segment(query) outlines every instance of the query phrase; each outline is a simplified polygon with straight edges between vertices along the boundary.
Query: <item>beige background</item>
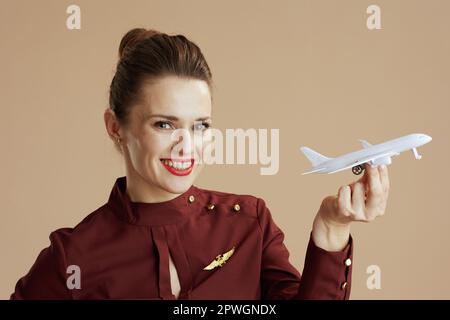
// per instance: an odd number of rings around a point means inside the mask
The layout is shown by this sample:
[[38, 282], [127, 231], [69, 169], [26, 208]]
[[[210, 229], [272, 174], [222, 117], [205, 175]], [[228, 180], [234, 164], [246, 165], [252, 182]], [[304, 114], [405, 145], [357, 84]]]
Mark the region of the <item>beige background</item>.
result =
[[[359, 138], [378, 143], [413, 132], [428, 133], [434, 140], [420, 149], [424, 159], [415, 161], [411, 152], [396, 157], [390, 167], [391, 191], [386, 215], [370, 224], [354, 224], [355, 250], [352, 299], [450, 299], [449, 173], [450, 59], [450, 2], [446, 1], [173, 1], [22, 1], [2, 0], [0, 14], [1, 157], [0, 248], [1, 253], [0, 298], [8, 298], [17, 280], [28, 271], [41, 249], [49, 245], [48, 234], [59, 227], [74, 226], [84, 217], [106, 202], [115, 179], [124, 174], [122, 161], [106, 134], [102, 116], [108, 102], [108, 90], [117, 59], [117, 49], [122, 35], [132, 27], [142, 26], [185, 35], [201, 47], [212, 70], [215, 83], [214, 125], [219, 128], [280, 128], [280, 170], [276, 176], [259, 176], [259, 165], [212, 166], [203, 172], [196, 186], [229, 192], [253, 194], [264, 198], [285, 235], [292, 263], [301, 270], [312, 221], [322, 198], [355, 179], [350, 171], [329, 175], [300, 175], [310, 164], [299, 152], [300, 145], [307, 145], [330, 157], [359, 149]], [[366, 27], [366, 7], [373, 3], [381, 6], [382, 30], [369, 31]], [[67, 6], [74, 3], [81, 7], [82, 30], [69, 31], [65, 25]], [[366, 268], [373, 263], [381, 268], [381, 290], [368, 290]]]

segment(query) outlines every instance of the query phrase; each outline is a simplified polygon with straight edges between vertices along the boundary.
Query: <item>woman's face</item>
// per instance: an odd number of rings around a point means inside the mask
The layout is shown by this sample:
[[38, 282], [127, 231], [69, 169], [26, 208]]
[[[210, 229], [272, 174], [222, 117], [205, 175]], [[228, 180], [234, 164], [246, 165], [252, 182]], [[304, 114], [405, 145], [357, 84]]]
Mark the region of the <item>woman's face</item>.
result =
[[199, 162], [206, 144], [202, 139], [211, 124], [211, 95], [208, 85], [205, 81], [174, 76], [165, 76], [152, 83], [144, 83], [141, 94], [141, 101], [131, 108], [128, 128], [121, 128], [122, 146], [126, 162], [127, 176], [127, 184], [138, 194], [149, 194], [156, 198], [173, 198], [175, 194], [183, 193], [191, 186], [203, 167]]

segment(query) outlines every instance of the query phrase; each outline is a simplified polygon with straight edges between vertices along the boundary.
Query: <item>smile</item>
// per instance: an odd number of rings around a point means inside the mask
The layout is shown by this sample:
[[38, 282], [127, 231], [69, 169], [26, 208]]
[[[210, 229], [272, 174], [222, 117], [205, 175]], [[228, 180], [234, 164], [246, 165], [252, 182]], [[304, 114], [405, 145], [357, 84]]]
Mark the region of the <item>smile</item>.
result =
[[194, 163], [194, 159], [183, 160], [173, 159], [160, 159], [164, 167], [171, 173], [178, 176], [184, 176], [190, 174], [193, 168]]

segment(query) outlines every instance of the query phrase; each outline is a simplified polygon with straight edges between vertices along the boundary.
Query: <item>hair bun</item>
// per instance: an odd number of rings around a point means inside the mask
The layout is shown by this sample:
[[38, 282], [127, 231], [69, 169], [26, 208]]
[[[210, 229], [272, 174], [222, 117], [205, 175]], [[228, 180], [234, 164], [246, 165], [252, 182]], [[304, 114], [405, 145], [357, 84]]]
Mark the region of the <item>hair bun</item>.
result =
[[161, 32], [155, 30], [149, 29], [149, 30], [142, 28], [134, 28], [129, 31], [125, 34], [121, 40], [119, 47], [119, 59], [121, 59], [134, 49], [138, 43], [146, 39], [148, 39], [157, 34], [161, 34]]

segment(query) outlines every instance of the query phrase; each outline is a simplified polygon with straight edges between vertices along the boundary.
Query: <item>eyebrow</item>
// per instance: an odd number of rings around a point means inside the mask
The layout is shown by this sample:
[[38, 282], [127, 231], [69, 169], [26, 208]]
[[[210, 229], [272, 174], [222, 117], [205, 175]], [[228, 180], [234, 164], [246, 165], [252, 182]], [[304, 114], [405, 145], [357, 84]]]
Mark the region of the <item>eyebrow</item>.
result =
[[[147, 121], [149, 119], [154, 117], [158, 117], [168, 119], [173, 121], [177, 121], [179, 120], [176, 116], [159, 114], [146, 114], [144, 115], [143, 116], [143, 121]], [[196, 119], [195, 121], [202, 121], [207, 120], [212, 118], [208, 116], [206, 117], [201, 117]]]

